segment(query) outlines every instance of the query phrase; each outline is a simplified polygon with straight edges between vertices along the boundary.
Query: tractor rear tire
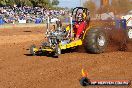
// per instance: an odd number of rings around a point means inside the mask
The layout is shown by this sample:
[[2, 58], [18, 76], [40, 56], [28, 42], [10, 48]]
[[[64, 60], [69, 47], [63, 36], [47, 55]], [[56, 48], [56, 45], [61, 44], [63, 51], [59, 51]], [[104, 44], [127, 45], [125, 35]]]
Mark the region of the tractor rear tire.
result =
[[105, 31], [104, 31], [99, 28], [90, 28], [92, 29], [88, 30], [85, 36], [84, 42], [84, 46], [87, 52], [95, 54], [99, 54], [104, 52], [107, 46], [107, 37]]

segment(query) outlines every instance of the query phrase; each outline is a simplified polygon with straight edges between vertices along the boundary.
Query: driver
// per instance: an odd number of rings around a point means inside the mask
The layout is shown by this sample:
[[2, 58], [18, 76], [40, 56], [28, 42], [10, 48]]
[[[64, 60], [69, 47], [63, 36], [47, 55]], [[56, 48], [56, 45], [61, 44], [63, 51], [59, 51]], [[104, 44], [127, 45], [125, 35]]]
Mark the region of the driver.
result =
[[85, 28], [86, 24], [84, 20], [84, 16], [83, 13], [79, 13], [76, 20], [77, 22], [75, 24], [75, 29], [76, 35], [75, 40], [78, 40], [81, 35], [81, 34]]

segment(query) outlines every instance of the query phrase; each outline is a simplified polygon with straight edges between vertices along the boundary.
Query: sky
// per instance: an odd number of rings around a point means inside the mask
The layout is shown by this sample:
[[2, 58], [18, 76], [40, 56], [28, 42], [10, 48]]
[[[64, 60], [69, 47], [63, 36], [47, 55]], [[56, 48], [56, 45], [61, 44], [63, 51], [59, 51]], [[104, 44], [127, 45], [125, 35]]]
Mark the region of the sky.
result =
[[[80, 0], [59, 0], [60, 2], [59, 6], [64, 7], [72, 8], [77, 7], [81, 6], [80, 5]], [[96, 3], [99, 7], [100, 2], [99, 1], [101, 0], [94, 0], [92, 1], [96, 2]], [[82, 2], [85, 2], [87, 0], [82, 0]]]

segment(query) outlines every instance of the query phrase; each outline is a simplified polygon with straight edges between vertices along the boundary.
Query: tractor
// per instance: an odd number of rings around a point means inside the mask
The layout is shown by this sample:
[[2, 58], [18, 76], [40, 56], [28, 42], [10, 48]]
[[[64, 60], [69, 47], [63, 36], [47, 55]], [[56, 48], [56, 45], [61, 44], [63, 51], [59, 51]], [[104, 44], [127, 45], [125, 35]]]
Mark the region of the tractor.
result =
[[[40, 48], [38, 48], [34, 45], [33, 44], [30, 48], [30, 52], [32, 55], [36, 55], [39, 53], [44, 53], [42, 54], [49, 53], [53, 55], [53, 56], [57, 57], [61, 54], [62, 50], [72, 49], [76, 48], [80, 46], [84, 46], [87, 52], [97, 54], [103, 53], [106, 50], [108, 42], [110, 31], [115, 29], [115, 30], [120, 27], [117, 27], [116, 29], [116, 24], [115, 21], [96, 21], [91, 21], [90, 18], [90, 11], [86, 8], [81, 7], [77, 7], [73, 9], [72, 13], [69, 17], [70, 21], [70, 23], [64, 27], [61, 25], [64, 24], [60, 21], [57, 21], [55, 26], [54, 24], [54, 28], [51, 29], [50, 26], [50, 18], [48, 15], [47, 20], [47, 30], [45, 34], [46, 36], [47, 41], [43, 43], [42, 44]], [[131, 40], [132, 40], [132, 29], [130, 26], [129, 28], [123, 30], [124, 33], [125, 34], [126, 34], [128, 39]], [[123, 29], [121, 26], [121, 30]], [[124, 31], [125, 30], [125, 33]]]

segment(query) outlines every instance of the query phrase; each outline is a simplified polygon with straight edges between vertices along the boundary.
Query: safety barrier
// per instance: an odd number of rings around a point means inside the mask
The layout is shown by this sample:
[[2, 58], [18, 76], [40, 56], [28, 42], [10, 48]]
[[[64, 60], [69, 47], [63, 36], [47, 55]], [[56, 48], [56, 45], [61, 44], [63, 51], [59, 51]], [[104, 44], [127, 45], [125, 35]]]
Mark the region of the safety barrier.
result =
[[4, 24], [5, 23], [3, 19], [0, 19], [0, 25]]

